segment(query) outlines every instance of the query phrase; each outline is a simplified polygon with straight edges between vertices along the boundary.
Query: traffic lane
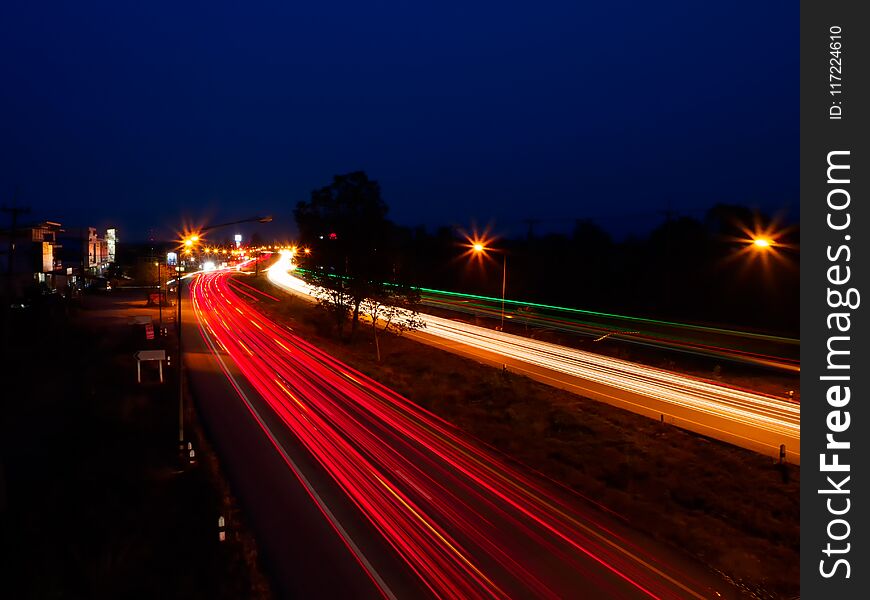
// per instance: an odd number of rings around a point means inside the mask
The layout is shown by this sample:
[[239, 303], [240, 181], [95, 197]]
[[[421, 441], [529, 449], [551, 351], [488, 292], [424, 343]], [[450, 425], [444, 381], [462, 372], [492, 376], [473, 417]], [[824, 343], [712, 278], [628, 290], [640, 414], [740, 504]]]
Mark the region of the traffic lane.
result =
[[[572, 597], [581, 589], [598, 597], [650, 597], [642, 588], [673, 597], [737, 597], [736, 591], [696, 561], [666, 550], [659, 544], [632, 530], [596, 505], [537, 475], [521, 465], [501, 467], [499, 463], [512, 464], [512, 460], [492, 449], [482, 450], [471, 458], [483, 475], [470, 475], [443, 450], [437, 451], [435, 443], [423, 444], [399, 429], [382, 425], [387, 418], [369, 418], [376, 435], [407, 461], [401, 468], [401, 479], [408, 483], [404, 491], [454, 537], [511, 597], [521, 597], [533, 589], [536, 597]], [[442, 447], [456, 446], [457, 441], [430, 428], [430, 433], [442, 439]], [[361, 411], [356, 411], [358, 419], [366, 418]]]
[[[668, 597], [681, 598], [738, 597], [737, 592], [699, 562], [670, 551], [629, 527], [599, 507], [527, 471], [527, 478], [513, 477], [508, 490], [505, 485], [494, 493], [481, 493], [492, 481], [477, 482], [461, 473], [461, 469], [430, 448], [413, 443], [397, 430], [377, 433], [411, 464], [404, 466], [401, 478], [408, 482], [404, 492], [439, 525], [450, 531], [457, 543], [468, 551], [480, 567], [510, 598], [527, 596], [559, 598], [574, 597], [582, 590], [587, 597], [628, 598]], [[520, 502], [532, 499], [524, 507]]]
[[224, 374], [214, 363], [213, 357], [204, 352], [184, 352], [192, 394], [197, 400], [197, 412], [206, 429], [253, 531], [266, 568], [282, 597], [318, 597], [322, 596], [376, 598], [381, 596], [338, 539], [297, 480], [289, 472], [279, 453], [263, 434], [250, 412], [241, 405], [236, 392], [225, 380]]
[[[420, 410], [382, 386], [367, 383], [365, 377], [310, 347], [259, 316], [241, 309], [238, 318], [229, 309], [224, 327], [235, 332], [245, 328], [244, 342], [234, 349], [255, 369], [264, 369], [263, 385], [270, 385], [270, 367], [284, 373], [296, 368], [296, 375], [285, 375], [278, 398], [290, 392], [283, 385], [291, 385], [294, 410], [286, 417], [291, 420], [300, 409], [306, 416], [302, 422], [320, 437], [335, 429], [338, 437], [353, 443], [347, 450], [363, 449], [374, 459], [380, 482], [404, 494], [410, 510], [425, 517], [431, 530], [450, 532], [443, 542], [461, 550], [475, 563], [471, 573], [485, 574], [489, 588], [511, 596], [571, 597], [582, 589], [601, 597], [648, 597], [647, 587], [666, 597], [707, 597], [707, 593], [691, 594], [693, 589], [714, 589], [682, 584], [684, 575], [668, 578], [671, 567], [656, 566], [650, 557], [662, 554], [659, 548], [643, 557], [627, 539], [612, 539], [612, 532], [580, 509], [572, 495], [570, 501], [560, 501], [558, 491], [542, 492], [541, 486], [503, 466], [503, 462], [478, 450], [469, 461], [450, 450], [463, 443], [441, 431]], [[364, 464], [364, 454], [354, 464]], [[473, 451], [466, 443], [464, 451]], [[251, 327], [241, 327], [249, 320]]]
[[[495, 583], [493, 587], [512, 597], [524, 597], [533, 589], [535, 597], [572, 597], [579, 589], [592, 590], [601, 597], [650, 597], [631, 580], [644, 577], [621, 576], [620, 566], [627, 570], [649, 569], [649, 562], [641, 562], [622, 549], [624, 542], [613, 543], [591, 530], [602, 527], [586, 515], [576, 518], [592, 522], [586, 532], [577, 527], [577, 522], [568, 521], [549, 528], [540, 524], [509, 501], [496, 504], [492, 498], [481, 492], [481, 487], [462, 473], [461, 467], [446, 460], [443, 451], [439, 452], [395, 428], [383, 425], [385, 420], [354, 409], [355, 405], [341, 406], [337, 398], [329, 410], [334, 417], [339, 411], [353, 414], [353, 419], [364, 425], [379, 442], [401, 458], [392, 462], [382, 448], [379, 464], [384, 472], [398, 476], [391, 483], [405, 494], [414, 509], [426, 515], [436, 526], [450, 532], [451, 542], [472, 557], [477, 568]], [[683, 588], [669, 582], [664, 588], [677, 588], [676, 597], [687, 597]], [[575, 513], [578, 507], [573, 501], [564, 505], [560, 511]], [[345, 435], [364, 446], [359, 433], [351, 433], [345, 428]], [[660, 587], [660, 575], [656, 573], [651, 588]], [[551, 489], [547, 499], [556, 497], [557, 491]], [[519, 485], [519, 479], [515, 477], [510, 484]], [[564, 530], [571, 540], [560, 536]], [[588, 554], [577, 548], [588, 549]], [[612, 571], [608, 565], [617, 565]]]
[[[235, 381], [231, 382], [201, 333], [193, 312], [185, 301], [184, 321], [185, 362], [191, 389], [197, 404], [197, 412], [206, 429], [253, 530], [265, 564], [282, 598], [383, 598], [382, 593], [287, 464], [281, 452], [286, 452], [308, 479], [353, 544], [366, 538], [362, 552], [377, 574], [389, 572], [388, 588], [400, 597], [426, 597], [417, 581], [405, 575], [397, 560], [370, 529], [355, 509], [343, 500], [343, 494], [335, 490], [330, 478], [314, 465], [287, 431], [276, 424], [277, 418], [230, 360], [223, 362]], [[276, 434], [274, 444], [233, 386], [234, 382], [252, 403], [267, 427]]]
[[787, 461], [800, 465], [800, 436], [776, 433], [719, 416], [700, 412], [684, 406], [614, 388], [610, 386], [536, 365], [517, 359], [450, 340], [421, 331], [406, 334], [417, 341], [497, 367], [506, 366], [511, 370], [552, 386], [616, 406], [658, 420], [663, 418], [665, 422], [757, 452], [779, 458], [780, 444], [785, 444]]
[[[518, 326], [523, 325], [596, 337], [604, 335], [629, 343], [662, 348], [699, 355], [710, 356], [799, 373], [799, 341], [785, 338], [766, 339], [773, 336], [766, 336], [745, 332], [714, 331], [709, 328], [696, 332], [690, 324], [682, 328], [664, 323], [638, 322], [630, 318], [627, 323], [614, 318], [601, 317], [595, 322], [576, 321], [540, 313], [536, 314], [521, 313], [514, 310], [505, 317]], [[501, 315], [501, 306], [489, 306], [484, 303], [475, 304], [464, 301], [424, 296], [423, 304], [430, 307], [498, 320]], [[628, 334], [618, 332], [630, 330], [634, 333]]]

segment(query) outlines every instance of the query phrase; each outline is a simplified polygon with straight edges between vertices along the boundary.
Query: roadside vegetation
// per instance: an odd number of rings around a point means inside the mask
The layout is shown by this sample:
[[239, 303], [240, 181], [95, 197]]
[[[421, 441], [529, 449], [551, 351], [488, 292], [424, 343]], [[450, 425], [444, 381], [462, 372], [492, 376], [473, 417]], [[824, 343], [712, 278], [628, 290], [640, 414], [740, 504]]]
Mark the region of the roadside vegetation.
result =
[[280, 303], [259, 302], [256, 307], [289, 324], [297, 334], [490, 445], [623, 516], [634, 527], [697, 558], [759, 598], [790, 598], [799, 594], [799, 467], [777, 465], [772, 459], [719, 442], [436, 349], [399, 335], [380, 334], [380, 361], [376, 357], [373, 335], [358, 335], [351, 341], [337, 335], [333, 317], [315, 304], [280, 292], [262, 276], [245, 281], [283, 299]]

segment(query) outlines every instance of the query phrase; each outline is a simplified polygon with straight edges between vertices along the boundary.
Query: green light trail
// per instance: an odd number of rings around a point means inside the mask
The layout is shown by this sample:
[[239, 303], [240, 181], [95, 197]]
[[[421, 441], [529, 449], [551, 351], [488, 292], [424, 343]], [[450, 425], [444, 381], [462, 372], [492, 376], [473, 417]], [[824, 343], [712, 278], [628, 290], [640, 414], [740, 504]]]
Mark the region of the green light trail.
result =
[[[759, 333], [725, 329], [716, 327], [670, 321], [574, 308], [565, 307], [533, 302], [504, 299], [505, 304], [520, 307], [530, 307], [596, 317], [667, 326], [735, 336], [789, 344], [800, 344], [798, 339]], [[501, 298], [421, 287], [415, 287], [414, 289], [426, 294], [485, 301], [499, 303], [503, 302]], [[296, 268], [299, 273], [310, 273], [308, 269]], [[333, 277], [342, 277], [338, 275], [329, 275]]]

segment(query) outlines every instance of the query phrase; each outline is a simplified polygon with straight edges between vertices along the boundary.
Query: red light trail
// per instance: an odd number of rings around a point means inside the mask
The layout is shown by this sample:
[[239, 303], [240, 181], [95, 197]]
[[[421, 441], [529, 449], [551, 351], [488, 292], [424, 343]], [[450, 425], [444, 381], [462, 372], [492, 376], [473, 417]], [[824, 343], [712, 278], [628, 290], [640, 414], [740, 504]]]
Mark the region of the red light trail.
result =
[[[693, 583], [602, 523], [602, 517], [578, 498], [467, 436], [455, 427], [301, 339], [242, 300], [238, 294], [252, 289], [225, 272], [199, 274], [191, 283], [191, 300], [207, 342], [226, 353], [275, 414], [435, 597], [452, 598], [564, 597], [579, 594], [588, 597], [708, 598], [712, 590]], [[377, 574], [369, 573], [387, 598], [392, 595]]]

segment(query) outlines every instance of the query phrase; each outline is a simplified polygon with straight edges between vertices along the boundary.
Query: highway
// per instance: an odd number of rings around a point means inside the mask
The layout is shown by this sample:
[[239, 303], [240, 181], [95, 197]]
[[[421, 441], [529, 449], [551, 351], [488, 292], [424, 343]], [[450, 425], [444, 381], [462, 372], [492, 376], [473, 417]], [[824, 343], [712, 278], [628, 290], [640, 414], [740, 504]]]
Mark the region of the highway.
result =
[[[248, 491], [246, 504], [253, 505], [256, 531], [266, 530], [265, 550], [290, 594], [302, 597], [471, 598], [693, 598], [737, 597], [734, 591], [697, 564], [634, 533], [612, 514], [472, 439], [448, 423], [314, 347], [256, 309], [256, 292], [226, 271], [198, 274], [190, 284], [190, 304], [199, 324], [200, 345], [185, 357], [192, 374], [211, 432], [225, 437], [221, 452], [231, 455], [230, 469]], [[300, 536], [314, 544], [308, 556], [299, 549]]]
[[[742, 363], [790, 373], [800, 373], [800, 342], [796, 339], [748, 331], [740, 331], [710, 326], [674, 322], [509, 300], [505, 301], [506, 328], [514, 327], [516, 331], [529, 330], [547, 330], [591, 339], [595, 342], [611, 340], [673, 352], [709, 357], [719, 361]], [[421, 304], [429, 310], [468, 315], [497, 322], [501, 319], [501, 299], [430, 289], [421, 289]]]
[[[800, 464], [800, 405], [787, 400], [576, 349], [540, 341], [427, 314], [420, 314], [426, 329], [412, 334], [418, 340], [492, 365], [501, 366], [555, 386], [767, 455], [778, 457], [783, 444], [788, 462]], [[284, 289], [312, 299], [313, 289], [305, 281], [292, 275], [293, 266], [291, 254], [284, 252], [267, 273], [271, 282]]]

